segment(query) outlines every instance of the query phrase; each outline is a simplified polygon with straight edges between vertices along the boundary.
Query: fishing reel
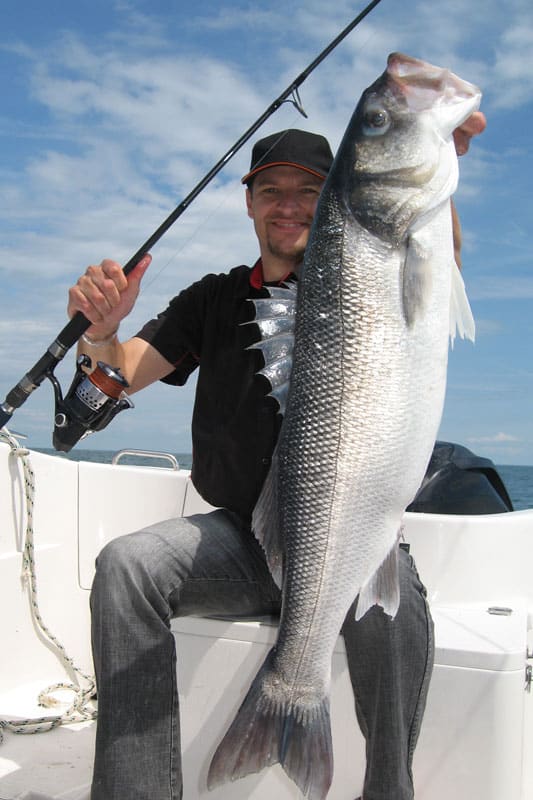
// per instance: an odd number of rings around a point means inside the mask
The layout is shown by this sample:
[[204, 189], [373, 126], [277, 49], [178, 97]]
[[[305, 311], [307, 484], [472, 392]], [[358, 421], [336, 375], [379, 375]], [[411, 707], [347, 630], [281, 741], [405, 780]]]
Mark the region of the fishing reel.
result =
[[53, 384], [55, 399], [55, 424], [53, 436], [53, 447], [59, 451], [68, 452], [82, 438], [93, 432], [102, 430], [122, 410], [133, 407], [133, 403], [124, 391], [130, 386], [118, 368], [113, 368], [99, 360], [95, 369], [89, 374], [84, 370], [93, 366], [89, 355], [81, 354], [77, 360], [77, 370], [67, 394], [64, 398], [58, 381], [50, 370], [46, 375]]

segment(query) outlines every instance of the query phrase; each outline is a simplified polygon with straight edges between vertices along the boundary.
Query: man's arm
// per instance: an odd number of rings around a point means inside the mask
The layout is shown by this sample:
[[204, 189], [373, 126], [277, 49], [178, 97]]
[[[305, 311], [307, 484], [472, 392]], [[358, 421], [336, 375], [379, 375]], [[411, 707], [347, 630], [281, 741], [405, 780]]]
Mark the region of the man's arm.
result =
[[127, 277], [118, 263], [107, 259], [96, 265], [89, 266], [85, 273], [69, 291], [68, 313], [70, 317], [80, 310], [92, 324], [78, 343], [78, 353], [86, 353], [94, 363], [99, 360], [119, 368], [130, 386], [127, 393], [131, 394], [158, 380], [173, 371], [173, 365], [148, 343], [135, 337], [121, 343], [118, 337], [118, 330], [121, 322], [132, 310], [138, 295], [142, 278], [152, 260], [147, 254]]

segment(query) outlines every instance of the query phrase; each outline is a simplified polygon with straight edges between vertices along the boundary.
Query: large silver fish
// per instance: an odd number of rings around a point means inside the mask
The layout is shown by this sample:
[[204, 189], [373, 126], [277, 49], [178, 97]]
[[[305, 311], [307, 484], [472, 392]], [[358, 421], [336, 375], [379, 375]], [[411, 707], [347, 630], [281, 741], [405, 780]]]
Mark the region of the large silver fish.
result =
[[[460, 273], [454, 262], [450, 202], [459, 175], [452, 133], [479, 105], [480, 90], [445, 70], [399, 54], [390, 55], [386, 71], [363, 95], [350, 122], [320, 198], [299, 283], [292, 370], [282, 428], [272, 467], [254, 515], [253, 528], [264, 547], [272, 572], [284, 591], [278, 638], [211, 762], [208, 786], [243, 776], [279, 762], [308, 799], [321, 800], [327, 796], [333, 772], [329, 709], [330, 665], [334, 645], [349, 607], [358, 593], [357, 619], [377, 602], [393, 618], [399, 605], [397, 554], [402, 515], [421, 483], [436, 438], [444, 400], [449, 335], [474, 336], [474, 325]], [[281, 363], [266, 366], [266, 374], [282, 375], [288, 342], [275, 318], [288, 305], [277, 297], [257, 305], [260, 328], [279, 333], [262, 345], [269, 359], [279, 350]], [[283, 390], [277, 386], [273, 392], [283, 401]]]

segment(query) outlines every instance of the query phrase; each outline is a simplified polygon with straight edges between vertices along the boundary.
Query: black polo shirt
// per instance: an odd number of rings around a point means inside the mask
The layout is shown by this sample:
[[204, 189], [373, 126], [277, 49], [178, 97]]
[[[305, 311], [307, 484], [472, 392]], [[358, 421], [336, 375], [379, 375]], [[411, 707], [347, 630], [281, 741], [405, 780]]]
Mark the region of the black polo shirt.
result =
[[211, 504], [227, 508], [245, 517], [251, 514], [266, 476], [281, 423], [277, 403], [267, 396], [270, 388], [265, 379], [256, 373], [263, 363], [260, 351], [246, 349], [260, 337], [256, 326], [241, 324], [254, 318], [254, 308], [249, 299], [267, 296], [262, 279], [261, 262], [252, 268], [243, 265], [236, 267], [226, 274], [210, 274], [183, 291], [170, 302], [166, 310], [145, 325], [136, 336], [148, 342], [167, 360], [175, 365], [175, 370], [162, 380], [173, 385], [183, 385], [194, 369], [199, 368], [192, 424], [193, 459], [192, 480], [202, 497]]

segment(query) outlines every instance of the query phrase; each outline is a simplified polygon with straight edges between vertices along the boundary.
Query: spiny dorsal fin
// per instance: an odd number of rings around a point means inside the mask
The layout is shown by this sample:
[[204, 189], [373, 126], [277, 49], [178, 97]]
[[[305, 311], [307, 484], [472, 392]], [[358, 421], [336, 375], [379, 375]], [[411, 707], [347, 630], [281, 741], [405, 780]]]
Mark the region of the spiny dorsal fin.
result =
[[297, 284], [292, 283], [279, 287], [267, 287], [271, 297], [252, 300], [256, 311], [255, 319], [246, 324], [256, 324], [261, 334], [261, 341], [251, 345], [248, 349], [258, 349], [262, 351], [265, 363], [264, 367], [258, 372], [270, 382], [271, 390], [269, 396], [274, 397], [279, 405], [281, 414], [285, 414], [286, 400], [291, 370], [296, 309]]

